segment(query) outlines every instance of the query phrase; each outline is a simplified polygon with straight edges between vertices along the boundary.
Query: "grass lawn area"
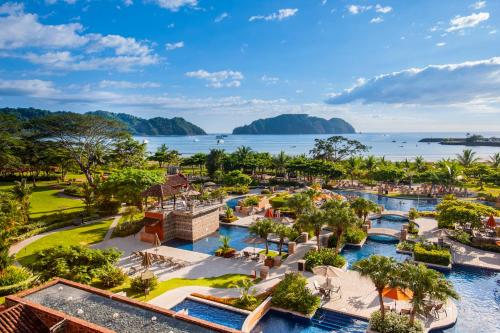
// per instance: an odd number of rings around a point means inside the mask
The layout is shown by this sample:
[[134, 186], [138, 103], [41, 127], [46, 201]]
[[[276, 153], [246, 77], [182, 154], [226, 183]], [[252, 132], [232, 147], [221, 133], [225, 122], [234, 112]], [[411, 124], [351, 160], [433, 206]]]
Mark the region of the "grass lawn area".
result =
[[26, 265], [32, 262], [35, 258], [35, 254], [42, 250], [61, 245], [89, 245], [102, 241], [113, 220], [114, 219], [107, 219], [102, 221], [73, 228], [74, 229], [60, 231], [46, 236], [28, 245], [16, 254], [16, 258], [22, 265]]
[[148, 301], [166, 292], [180, 287], [191, 286], [203, 286], [217, 288], [233, 288], [236, 283], [237, 285], [240, 281], [250, 279], [250, 276], [238, 274], [228, 274], [216, 277], [193, 279], [176, 278], [159, 282], [158, 286], [153, 290], [151, 291], [149, 295], [145, 296], [141, 293], [135, 293], [130, 288], [130, 280], [127, 281], [122, 285], [109, 290], [114, 293], [125, 291], [129, 297], [142, 301]]
[[[279, 255], [279, 253], [278, 251], [270, 250], [269, 251], [267, 255], [268, 257], [272, 257], [273, 258]], [[283, 251], [282, 254], [282, 259], [284, 260], [288, 255], [287, 253]], [[260, 251], [259, 250], [259, 254], [265, 254], [265, 249]]]
[[35, 218], [44, 215], [48, 215], [56, 213], [69, 213], [84, 210], [84, 205], [82, 200], [62, 197], [57, 194], [61, 191], [59, 189], [55, 189], [48, 185], [38, 186], [33, 189], [33, 193], [31, 197], [31, 202], [30, 217]]

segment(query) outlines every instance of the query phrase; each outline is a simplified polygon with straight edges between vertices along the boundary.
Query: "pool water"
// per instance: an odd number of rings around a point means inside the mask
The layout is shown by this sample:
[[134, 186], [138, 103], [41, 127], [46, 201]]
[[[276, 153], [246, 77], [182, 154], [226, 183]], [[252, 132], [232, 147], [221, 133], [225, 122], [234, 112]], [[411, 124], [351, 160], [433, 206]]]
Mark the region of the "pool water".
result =
[[218, 324], [239, 330], [241, 329], [247, 315], [242, 313], [230, 310], [189, 299], [186, 299], [170, 309], [174, 311], [188, 310], [188, 315], [194, 317]]
[[[172, 240], [166, 243], [166, 245], [186, 250], [194, 251], [212, 255], [214, 254], [221, 244], [220, 240], [220, 236], [230, 236], [230, 246], [238, 251], [250, 246], [254, 246], [254, 244], [245, 242], [247, 238], [252, 236], [246, 227], [220, 225], [219, 231], [195, 242], [191, 242], [177, 239]], [[269, 242], [269, 249], [277, 251], [278, 249], [278, 244]], [[262, 243], [260, 244], [256, 244], [255, 247], [264, 249], [266, 245]], [[283, 245], [283, 250], [287, 251], [287, 246]]]
[[274, 310], [270, 310], [259, 322], [252, 331], [254, 333], [330, 333], [336, 332], [341, 333], [363, 333], [367, 330], [368, 323], [354, 318], [337, 313], [319, 309], [311, 320], [309, 319]]
[[240, 200], [246, 198], [243, 196], [239, 197], [238, 197], [230, 199], [226, 201], [226, 205], [230, 208], [234, 210]]
[[339, 190], [334, 191], [338, 193], [347, 196], [356, 196], [368, 199], [380, 205], [383, 205], [386, 210], [390, 210], [409, 211], [412, 207], [419, 211], [434, 211], [436, 207], [439, 202], [439, 199], [427, 198], [424, 197], [419, 199], [405, 199], [393, 198], [376, 194], [359, 191]]
[[398, 243], [398, 239], [392, 237], [386, 236], [377, 236], [373, 235], [369, 236], [366, 242], [362, 248], [346, 246], [342, 251], [342, 255], [347, 259], [348, 268], [351, 268], [354, 263], [364, 258], [366, 258], [372, 255], [381, 255], [388, 256], [392, 257], [401, 262], [411, 257], [408, 255], [397, 253], [395, 245]]
[[401, 230], [403, 224], [407, 223], [410, 221], [406, 218], [394, 215], [386, 215], [376, 219], [372, 219], [372, 227], [375, 228], [385, 228], [390, 229]]

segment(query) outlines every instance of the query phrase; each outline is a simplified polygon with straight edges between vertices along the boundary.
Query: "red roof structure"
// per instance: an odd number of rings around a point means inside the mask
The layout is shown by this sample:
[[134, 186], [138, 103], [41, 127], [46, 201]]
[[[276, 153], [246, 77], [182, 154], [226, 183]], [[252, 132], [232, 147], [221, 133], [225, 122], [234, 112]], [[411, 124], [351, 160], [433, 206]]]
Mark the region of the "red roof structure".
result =
[[165, 184], [170, 186], [174, 188], [178, 188], [182, 187], [186, 188], [189, 186], [189, 182], [186, 176], [180, 173], [179, 174], [171, 175], [167, 175], [165, 179]]
[[23, 304], [18, 304], [9, 308], [8, 308], [0, 313], [0, 332], [5, 333], [49, 333], [50, 329], [45, 325], [41, 319], [26, 306]]

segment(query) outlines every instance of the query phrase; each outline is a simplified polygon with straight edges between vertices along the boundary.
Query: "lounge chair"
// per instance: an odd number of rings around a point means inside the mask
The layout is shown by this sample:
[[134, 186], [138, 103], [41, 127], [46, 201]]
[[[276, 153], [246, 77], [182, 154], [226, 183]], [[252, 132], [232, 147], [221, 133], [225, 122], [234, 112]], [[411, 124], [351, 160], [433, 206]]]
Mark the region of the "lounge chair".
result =
[[400, 310], [400, 314], [403, 315], [409, 315], [411, 314], [411, 310], [409, 309], [404, 309], [404, 308]]
[[315, 279], [313, 283], [315, 288], [319, 293], [322, 297], [330, 297], [330, 292], [324, 288], [320, 287], [317, 281]]
[[441, 313], [444, 313], [446, 317], [447, 316], [447, 312], [445, 308], [443, 303], [440, 303], [436, 305], [435, 304], [434, 311], [435, 316], [438, 320], [440, 317]]
[[243, 251], [244, 258], [246, 259], [250, 259], [251, 257], [251, 256], [250, 252], [246, 251]]
[[427, 304], [425, 305], [424, 306], [424, 313], [426, 318], [428, 318], [428, 317], [432, 312], [434, 308], [434, 304]]

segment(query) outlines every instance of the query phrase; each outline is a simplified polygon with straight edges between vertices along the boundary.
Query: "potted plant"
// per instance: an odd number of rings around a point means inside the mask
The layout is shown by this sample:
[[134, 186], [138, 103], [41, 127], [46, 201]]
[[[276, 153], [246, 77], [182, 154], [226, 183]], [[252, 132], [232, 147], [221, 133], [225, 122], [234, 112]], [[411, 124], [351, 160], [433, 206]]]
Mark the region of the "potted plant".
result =
[[221, 246], [216, 250], [215, 254], [216, 256], [220, 256], [225, 258], [229, 258], [234, 256], [236, 252], [236, 250], [235, 249], [230, 247], [229, 245], [230, 241], [230, 237], [226, 236], [221, 236], [220, 238]]

